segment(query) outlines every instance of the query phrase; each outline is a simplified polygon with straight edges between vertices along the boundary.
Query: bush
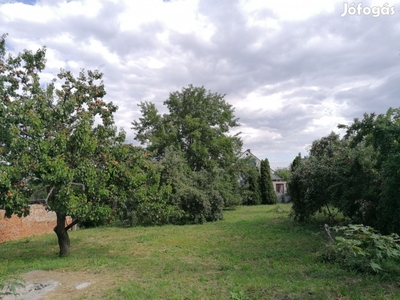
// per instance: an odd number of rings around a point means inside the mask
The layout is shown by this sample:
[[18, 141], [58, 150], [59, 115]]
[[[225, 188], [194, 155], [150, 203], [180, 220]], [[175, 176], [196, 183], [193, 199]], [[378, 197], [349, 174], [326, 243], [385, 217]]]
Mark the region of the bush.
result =
[[310, 149], [310, 156], [303, 158], [298, 156], [293, 163], [297, 162], [292, 172], [292, 176], [288, 184], [292, 202], [293, 215], [296, 220], [303, 221], [309, 219], [318, 212], [325, 211], [331, 222], [334, 218], [330, 208], [335, 208], [354, 223], [361, 223], [376, 227], [376, 208], [379, 197], [379, 175], [375, 167], [376, 159], [372, 147], [362, 144], [350, 148], [350, 142], [344, 139], [340, 140], [338, 135], [333, 133], [321, 139], [314, 141]]
[[400, 239], [398, 235], [394, 233], [389, 235], [381, 235], [371, 227], [362, 225], [347, 225], [349, 226], [333, 227], [332, 229], [343, 234], [333, 239], [334, 241], [327, 245], [322, 255], [322, 260], [329, 262], [336, 263], [346, 268], [352, 269], [363, 272], [368, 272], [377, 273], [383, 270], [382, 261], [400, 258], [400, 246], [398, 243]]
[[171, 186], [171, 193], [168, 200], [168, 204], [173, 205], [176, 209], [176, 213], [175, 224], [203, 223], [209, 221], [221, 220], [223, 217], [222, 213], [225, 203], [232, 203], [238, 201], [231, 198], [236, 197], [232, 195], [233, 189], [227, 185], [227, 180], [233, 180], [225, 170], [216, 168], [212, 170], [204, 170], [194, 171], [190, 169], [183, 155], [178, 151], [168, 148], [163, 159], [160, 162], [163, 168], [161, 174], [161, 184]]

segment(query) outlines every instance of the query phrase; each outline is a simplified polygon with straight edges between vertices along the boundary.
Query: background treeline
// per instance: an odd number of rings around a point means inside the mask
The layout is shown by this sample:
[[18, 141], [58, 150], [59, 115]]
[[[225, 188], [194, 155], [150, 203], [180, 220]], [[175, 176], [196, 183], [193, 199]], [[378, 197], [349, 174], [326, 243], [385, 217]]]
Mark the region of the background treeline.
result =
[[303, 221], [322, 211], [332, 219], [337, 211], [341, 213], [353, 223], [360, 223], [374, 227], [384, 233], [400, 233], [400, 109], [389, 109], [386, 114], [365, 114], [362, 120], [356, 119], [349, 125], [338, 125], [347, 131], [343, 139], [334, 133], [313, 142], [307, 157], [297, 156], [291, 166], [291, 179], [289, 183], [289, 190], [293, 204], [293, 214], [295, 219]]
[[126, 131], [116, 129], [114, 118], [117, 106], [105, 100], [106, 92], [101, 72], [82, 70], [77, 76], [63, 69], [52, 82], [41, 82], [40, 75], [46, 64], [46, 47], [33, 52], [27, 49], [15, 56], [6, 52], [6, 35], [2, 35], [0, 46], [0, 206], [6, 210], [6, 215], [17, 214], [21, 216], [29, 214], [29, 203], [32, 198], [42, 198], [47, 207], [57, 213], [56, 235], [68, 245], [68, 235], [65, 228], [65, 216], [72, 216], [75, 221], [87, 226], [95, 226], [118, 220], [128, 225], [145, 224], [159, 225], [169, 223], [179, 224], [200, 223], [222, 219], [222, 210], [240, 204], [274, 203], [272, 183], [264, 171], [249, 167], [246, 161], [241, 161], [242, 141], [239, 135], [229, 133], [240, 125], [234, 114], [234, 108], [224, 100], [224, 95], [209, 92], [203, 87], [188, 86], [180, 91], [172, 92], [164, 103], [164, 114], [160, 114], [153, 103], [143, 102], [138, 105], [142, 116], [132, 122], [135, 138], [143, 146], [137, 147], [126, 143]]
[[273, 188], [268, 160], [262, 161], [260, 171], [251, 159], [241, 159], [242, 143], [239, 134], [230, 135], [229, 130], [240, 125], [234, 115], [234, 108], [224, 100], [224, 96], [219, 94], [208, 91], [203, 87], [189, 86], [171, 94], [164, 104], [167, 109], [167, 113], [161, 115], [153, 103], [145, 102], [139, 104], [142, 117], [132, 123], [134, 129], [137, 134], [135, 139], [141, 143], [149, 153], [148, 164], [152, 163], [159, 172], [159, 190], [166, 191], [160, 196], [150, 196], [139, 204], [132, 198], [129, 205], [124, 205], [127, 209], [124, 218], [133, 224], [160, 224], [171, 223], [176, 224], [199, 223], [223, 219], [223, 209], [230, 208], [242, 204], [248, 205], [276, 203], [277, 198]]
[[[34, 198], [41, 197], [48, 209], [56, 212], [57, 224], [54, 230], [57, 235], [61, 256], [69, 255], [70, 247], [68, 229], [78, 222], [87, 226], [95, 226], [118, 220], [128, 225], [144, 224], [148, 225], [201, 223], [223, 219], [223, 209], [241, 204], [244, 200], [258, 204], [259, 191], [250, 197], [245, 189], [240, 183], [238, 174], [245, 173], [245, 164], [239, 163], [242, 144], [239, 134], [231, 134], [232, 130], [239, 126], [233, 107], [224, 100], [224, 95], [209, 92], [203, 87], [189, 86], [171, 94], [164, 103], [166, 114], [160, 114], [153, 103], [146, 102], [140, 103], [141, 118], [132, 122], [135, 138], [143, 146], [137, 147], [126, 143], [126, 132], [115, 127], [114, 115], [118, 107], [105, 99], [106, 91], [102, 73], [97, 70], [83, 70], [77, 75], [62, 69], [51, 82], [42, 82], [40, 76], [46, 65], [46, 47], [34, 51], [27, 50], [15, 55], [6, 52], [6, 34], [0, 40], [0, 207], [6, 210], [6, 217], [16, 214], [21, 217], [29, 214], [29, 203]], [[71, 216], [74, 222], [66, 226], [66, 216]]]

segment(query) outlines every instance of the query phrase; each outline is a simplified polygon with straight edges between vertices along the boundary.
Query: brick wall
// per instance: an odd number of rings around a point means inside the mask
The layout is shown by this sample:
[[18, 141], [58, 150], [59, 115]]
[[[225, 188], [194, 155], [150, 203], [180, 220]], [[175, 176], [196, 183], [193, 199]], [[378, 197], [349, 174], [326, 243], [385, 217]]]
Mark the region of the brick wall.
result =
[[[56, 213], [52, 211], [46, 211], [43, 205], [39, 204], [35, 204], [30, 206], [30, 214], [26, 217], [18, 218], [15, 214], [10, 218], [5, 218], [5, 211], [0, 209], [0, 244], [6, 241], [15, 240], [31, 236], [40, 235], [48, 233], [54, 233], [53, 229], [56, 225]], [[67, 222], [70, 223], [71, 219], [67, 217]]]

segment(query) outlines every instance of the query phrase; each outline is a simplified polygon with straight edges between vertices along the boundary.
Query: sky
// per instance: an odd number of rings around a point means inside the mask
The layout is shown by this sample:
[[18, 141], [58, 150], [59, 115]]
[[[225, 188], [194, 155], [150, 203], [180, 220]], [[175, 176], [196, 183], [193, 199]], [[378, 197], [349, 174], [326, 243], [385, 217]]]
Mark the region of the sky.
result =
[[172, 93], [190, 85], [202, 86], [214, 93], [225, 95], [224, 99], [235, 107], [235, 114], [241, 125], [232, 134], [240, 131], [244, 150], [248, 149], [260, 159], [268, 159], [272, 168], [288, 167], [298, 153], [306, 156], [308, 145], [333, 131], [344, 135], [337, 127], [338, 123], [348, 124], [365, 113], [384, 113], [391, 107], [399, 107], [400, 85], [400, 1], [366, 1], [352, 2], [329, 0], [274, 1], [248, 0], [38, 0], [12, 1], [0, 0], [0, 33], [8, 33], [7, 47], [14, 54], [26, 49], [35, 50], [47, 46], [47, 66], [41, 77], [43, 81], [50, 81], [63, 68], [78, 74], [81, 69], [90, 70], [99, 69], [103, 72], [108, 101], [112, 101], [120, 108], [115, 115], [116, 124], [127, 132], [128, 142], [135, 143], [131, 122], [141, 117], [137, 104], [144, 100], [154, 102], [161, 113], [166, 113], [163, 103]]

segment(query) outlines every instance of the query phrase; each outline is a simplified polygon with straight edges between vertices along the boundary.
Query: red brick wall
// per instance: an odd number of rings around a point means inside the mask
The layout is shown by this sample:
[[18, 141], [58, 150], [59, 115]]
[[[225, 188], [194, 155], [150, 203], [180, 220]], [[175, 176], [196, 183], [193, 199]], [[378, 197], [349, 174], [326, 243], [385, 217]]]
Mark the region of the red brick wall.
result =
[[[30, 214], [26, 217], [18, 218], [15, 214], [10, 218], [5, 218], [5, 211], [0, 209], [0, 243], [7, 241], [20, 239], [31, 236], [40, 235], [48, 233], [53, 233], [53, 229], [56, 225], [56, 216], [55, 212], [51, 211], [46, 211], [43, 205], [37, 204], [30, 206]], [[67, 221], [69, 224], [72, 220], [68, 217]]]

